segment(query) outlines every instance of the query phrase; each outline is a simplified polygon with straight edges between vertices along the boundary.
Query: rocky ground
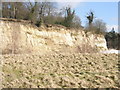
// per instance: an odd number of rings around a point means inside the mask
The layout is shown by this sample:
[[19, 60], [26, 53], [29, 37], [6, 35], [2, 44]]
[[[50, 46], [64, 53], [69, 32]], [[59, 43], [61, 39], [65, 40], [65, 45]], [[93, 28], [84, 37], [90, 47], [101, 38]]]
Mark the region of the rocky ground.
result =
[[30, 54], [18, 55], [1, 55], [0, 58], [2, 62], [2, 87], [9, 88], [55, 88], [118, 88], [119, 84], [118, 79], [118, 75], [119, 71], [118, 70], [118, 55], [116, 54], [79, 54], [81, 53], [75, 54], [67, 54], [61, 53], [63, 54], [59, 54], [55, 53], [57, 54], [34, 55]]

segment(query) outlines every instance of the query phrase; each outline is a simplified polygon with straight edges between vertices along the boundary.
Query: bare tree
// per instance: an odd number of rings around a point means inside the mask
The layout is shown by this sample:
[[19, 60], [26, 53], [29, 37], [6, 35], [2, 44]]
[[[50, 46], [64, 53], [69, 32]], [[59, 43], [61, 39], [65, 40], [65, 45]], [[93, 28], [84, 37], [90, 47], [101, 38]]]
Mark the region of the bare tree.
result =
[[11, 12], [10, 4], [11, 6], [10, 2], [3, 2], [2, 5], [2, 16], [5, 18], [11, 18], [12, 17]]
[[75, 10], [72, 11], [70, 7], [66, 7], [66, 14], [68, 15], [65, 16], [64, 25], [67, 27], [71, 27], [73, 19], [75, 14]]
[[54, 14], [56, 6], [55, 7], [56, 3], [52, 2], [46, 2], [46, 7], [45, 14], [46, 12], [47, 16], [50, 16]]
[[26, 5], [29, 10], [30, 14], [29, 12], [29, 18], [31, 21], [31, 23], [35, 23], [36, 22], [35, 13], [36, 15], [37, 5], [38, 2], [32, 2], [28, 1], [30, 2], [26, 4], [28, 5]]
[[12, 18], [19, 19], [23, 19], [28, 15], [28, 11], [24, 3], [22, 2], [4, 2], [2, 5], [2, 14], [4, 18]]
[[39, 22], [38, 20], [38, 25], [39, 27], [42, 23], [46, 23], [47, 22], [48, 23], [52, 21], [54, 21], [53, 18], [54, 14], [53, 14], [55, 11], [55, 3], [51, 2], [39, 2], [38, 8], [39, 6], [38, 12]]
[[81, 26], [81, 20], [76, 14], [73, 19], [73, 22], [72, 27], [76, 28], [80, 28]]
[[93, 23], [93, 27], [95, 28], [97, 32], [105, 33], [107, 29], [106, 27], [106, 23], [104, 22], [102, 22], [104, 21], [100, 19], [96, 19]]

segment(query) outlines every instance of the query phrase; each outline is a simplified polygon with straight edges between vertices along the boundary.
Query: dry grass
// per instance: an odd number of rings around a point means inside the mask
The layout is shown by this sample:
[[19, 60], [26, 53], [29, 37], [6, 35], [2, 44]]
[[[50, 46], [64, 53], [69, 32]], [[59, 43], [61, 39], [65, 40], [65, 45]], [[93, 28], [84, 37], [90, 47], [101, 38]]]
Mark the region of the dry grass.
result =
[[81, 53], [95, 53], [99, 52], [97, 48], [95, 47], [90, 46], [92, 45], [87, 44], [83, 44], [79, 46], [78, 47], [78, 52]]

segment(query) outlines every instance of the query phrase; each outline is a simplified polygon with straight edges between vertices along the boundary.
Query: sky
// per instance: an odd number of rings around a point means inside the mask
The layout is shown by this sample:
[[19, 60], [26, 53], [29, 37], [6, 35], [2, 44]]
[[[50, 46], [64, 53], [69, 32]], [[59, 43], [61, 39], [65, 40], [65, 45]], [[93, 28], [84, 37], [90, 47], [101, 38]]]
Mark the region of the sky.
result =
[[[82, 26], [85, 26], [87, 19], [86, 21], [86, 17], [87, 13], [89, 13], [91, 9], [94, 12], [96, 19], [101, 19], [106, 23], [107, 27], [107, 31], [111, 31], [111, 30], [114, 26], [115, 31], [118, 32], [118, 18], [119, 20], [118, 15], [118, 1], [120, 0], [35, 0], [36, 1], [38, 2], [43, 1], [58, 2], [58, 7], [64, 7], [70, 5], [74, 10], [75, 8], [75, 11], [76, 15], [80, 17], [82, 24]], [[5, 3], [5, 1], [8, 2], [16, 2], [14, 1], [20, 2], [25, 1], [27, 0], [3, 0]], [[34, 0], [30, 0], [30, 1], [34, 1]], [[120, 9], [120, 6], [119, 7]], [[119, 31], [120, 33], [120, 30]]]
[[60, 7], [70, 5], [74, 10], [75, 8], [75, 12], [77, 16], [79, 16], [82, 22], [82, 26], [86, 26], [85, 25], [87, 21], [86, 17], [87, 13], [90, 13], [88, 12], [93, 11], [95, 16], [95, 19], [101, 19], [105, 22], [107, 26], [107, 30], [110, 31], [111, 31], [111, 30], [114, 26], [115, 31], [118, 32], [118, 2], [70, 2], [64, 3], [65, 2], [61, 3], [58, 5], [62, 6]]

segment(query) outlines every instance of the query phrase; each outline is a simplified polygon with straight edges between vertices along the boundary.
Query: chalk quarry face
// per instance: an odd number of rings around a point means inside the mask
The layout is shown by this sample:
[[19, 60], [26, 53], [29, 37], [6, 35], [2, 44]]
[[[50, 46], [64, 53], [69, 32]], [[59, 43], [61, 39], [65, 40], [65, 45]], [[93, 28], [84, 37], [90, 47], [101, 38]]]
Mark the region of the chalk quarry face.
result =
[[0, 43], [1, 41], [0, 49], [1, 49], [3, 54], [9, 54], [14, 53], [18, 54], [31, 53], [39, 53], [43, 54], [47, 52], [54, 52], [52, 51], [59, 52], [75, 52], [73, 53], [83, 52], [100, 51], [105, 50], [107, 49], [106, 42], [106, 41], [103, 35], [98, 35], [90, 33], [85, 33], [85, 31], [83, 29], [79, 30], [71, 30], [67, 29], [64, 27], [60, 27], [56, 26], [48, 27], [43, 26], [39, 28], [26, 23], [20, 22], [4, 21], [0, 21]]

